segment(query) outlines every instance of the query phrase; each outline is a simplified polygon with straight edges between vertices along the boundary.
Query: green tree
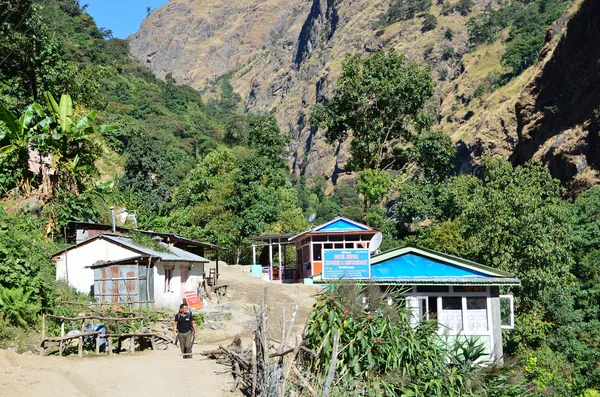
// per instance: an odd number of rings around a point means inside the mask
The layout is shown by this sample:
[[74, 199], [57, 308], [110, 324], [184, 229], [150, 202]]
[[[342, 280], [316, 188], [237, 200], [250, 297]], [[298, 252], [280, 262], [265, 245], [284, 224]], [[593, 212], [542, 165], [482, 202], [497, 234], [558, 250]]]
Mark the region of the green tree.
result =
[[250, 117], [248, 131], [247, 145], [256, 150], [262, 156], [276, 162], [281, 162], [281, 157], [285, 148], [289, 142], [289, 136], [281, 134], [278, 126], [277, 121], [273, 115], [260, 116], [256, 115]]
[[390, 0], [388, 12], [381, 17], [385, 23], [390, 24], [399, 21], [412, 19], [419, 13], [424, 13], [428, 12], [431, 6], [431, 0]]
[[356, 191], [363, 196], [363, 219], [366, 218], [367, 213], [373, 204], [379, 204], [390, 189], [392, 184], [390, 176], [387, 172], [379, 170], [366, 169], [360, 172], [359, 171], [356, 187]]
[[417, 137], [431, 125], [431, 120], [424, 108], [433, 93], [433, 83], [431, 74], [428, 68], [421, 68], [414, 63], [406, 64], [404, 56], [392, 51], [380, 52], [366, 59], [360, 59], [358, 55], [348, 55], [343, 63], [342, 73], [336, 84], [337, 90], [333, 98], [325, 105], [319, 104], [315, 106], [311, 115], [311, 124], [326, 129], [325, 136], [330, 145], [351, 136], [351, 155], [345, 166], [346, 171], [358, 171], [368, 169], [402, 168], [407, 163], [403, 160], [404, 146], [415, 141]]

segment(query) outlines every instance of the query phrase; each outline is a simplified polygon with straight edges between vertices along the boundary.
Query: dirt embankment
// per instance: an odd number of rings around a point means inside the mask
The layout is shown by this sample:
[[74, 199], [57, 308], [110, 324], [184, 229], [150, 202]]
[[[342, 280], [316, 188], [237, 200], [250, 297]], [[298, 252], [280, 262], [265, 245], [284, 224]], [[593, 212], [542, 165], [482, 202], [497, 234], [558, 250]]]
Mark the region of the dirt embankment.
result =
[[[230, 393], [231, 377], [222, 373], [226, 368], [197, 354], [192, 360], [183, 360], [177, 347], [171, 345], [167, 350], [115, 355], [110, 357], [105, 355], [88, 355], [81, 359], [75, 356], [63, 357], [50, 356], [42, 357], [30, 353], [18, 354], [12, 351], [0, 350], [0, 396], [109, 396], [113, 397], [139, 395], [156, 396], [176, 396], [213, 397], [239, 395]], [[217, 349], [219, 345], [227, 345], [237, 333], [241, 335], [244, 346], [251, 346], [255, 305], [260, 306], [266, 286], [270, 312], [270, 321], [274, 339], [281, 338], [275, 333], [281, 329], [282, 308], [285, 308], [287, 322], [291, 317], [297, 296], [302, 296], [295, 324], [295, 331], [300, 332], [304, 325], [318, 288], [296, 284], [278, 284], [266, 282], [247, 273], [239, 266], [220, 265], [220, 283], [228, 285], [227, 294], [219, 304], [209, 303], [204, 310], [215, 321], [199, 330], [194, 352]]]

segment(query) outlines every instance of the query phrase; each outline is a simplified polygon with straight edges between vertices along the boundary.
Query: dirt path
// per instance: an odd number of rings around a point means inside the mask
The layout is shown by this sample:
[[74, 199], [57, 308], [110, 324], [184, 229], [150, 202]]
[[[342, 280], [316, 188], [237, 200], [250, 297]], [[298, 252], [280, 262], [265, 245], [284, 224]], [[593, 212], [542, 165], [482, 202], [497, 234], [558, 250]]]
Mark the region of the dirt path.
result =
[[[43, 357], [0, 350], [0, 396], [81, 396], [90, 397], [109, 396], [114, 397], [138, 395], [157, 396], [183, 396], [206, 397], [237, 396], [229, 391], [232, 380], [231, 376], [219, 373], [228, 369], [198, 354], [191, 360], [185, 360], [179, 356], [179, 349], [172, 345], [167, 350], [108, 356], [88, 356], [80, 359], [76, 356], [62, 357]], [[290, 318], [298, 295], [302, 298], [295, 325], [295, 332], [301, 332], [318, 288], [297, 284], [277, 284], [264, 281], [245, 272], [243, 267], [220, 265], [220, 284], [228, 284], [228, 293], [219, 304], [209, 303], [204, 310], [208, 315], [218, 319], [211, 323], [213, 328], [206, 326], [200, 329], [194, 352], [216, 349], [220, 345], [227, 345], [237, 333], [241, 335], [244, 346], [251, 346], [255, 305], [260, 307], [266, 286], [270, 311], [270, 323], [274, 333], [273, 338], [280, 339], [282, 308], [285, 308], [287, 322]]]

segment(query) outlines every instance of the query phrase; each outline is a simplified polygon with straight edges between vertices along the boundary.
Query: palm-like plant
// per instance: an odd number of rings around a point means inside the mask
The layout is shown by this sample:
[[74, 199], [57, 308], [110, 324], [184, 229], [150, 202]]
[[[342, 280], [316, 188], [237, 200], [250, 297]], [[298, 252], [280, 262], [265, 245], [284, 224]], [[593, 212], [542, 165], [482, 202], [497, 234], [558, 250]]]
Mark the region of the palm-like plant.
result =
[[[96, 146], [93, 142], [92, 137], [94, 130], [93, 122], [99, 113], [93, 110], [77, 121], [74, 117], [73, 104], [69, 95], [63, 94], [58, 104], [48, 91], [44, 95], [49, 112], [46, 119], [42, 124], [44, 142], [39, 142], [41, 147], [48, 151], [52, 158], [53, 167], [55, 171], [54, 186], [64, 190], [79, 193], [84, 186], [87, 177], [94, 173], [93, 163], [97, 156]], [[108, 127], [100, 127], [105, 129]]]

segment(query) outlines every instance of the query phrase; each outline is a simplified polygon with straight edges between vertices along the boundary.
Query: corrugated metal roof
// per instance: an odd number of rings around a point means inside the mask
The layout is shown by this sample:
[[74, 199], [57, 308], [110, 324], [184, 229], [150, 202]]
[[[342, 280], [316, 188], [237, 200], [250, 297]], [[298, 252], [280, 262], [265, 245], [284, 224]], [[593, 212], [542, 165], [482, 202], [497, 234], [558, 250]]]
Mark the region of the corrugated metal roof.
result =
[[[488, 277], [400, 277], [396, 278], [359, 279], [342, 279], [342, 281], [362, 283], [379, 284], [391, 284], [414, 285], [520, 285], [520, 280], [516, 278]], [[333, 282], [339, 280], [324, 279], [319, 275], [312, 278], [315, 284], [324, 284]]]
[[163, 247], [169, 251], [166, 252], [157, 251], [148, 247], [135, 243], [130, 238], [114, 235], [104, 234], [100, 237], [143, 254], [157, 258], [159, 258], [164, 261], [177, 261], [200, 262], [206, 263], [210, 261], [203, 257], [184, 250], [161, 242], [158, 243]]

